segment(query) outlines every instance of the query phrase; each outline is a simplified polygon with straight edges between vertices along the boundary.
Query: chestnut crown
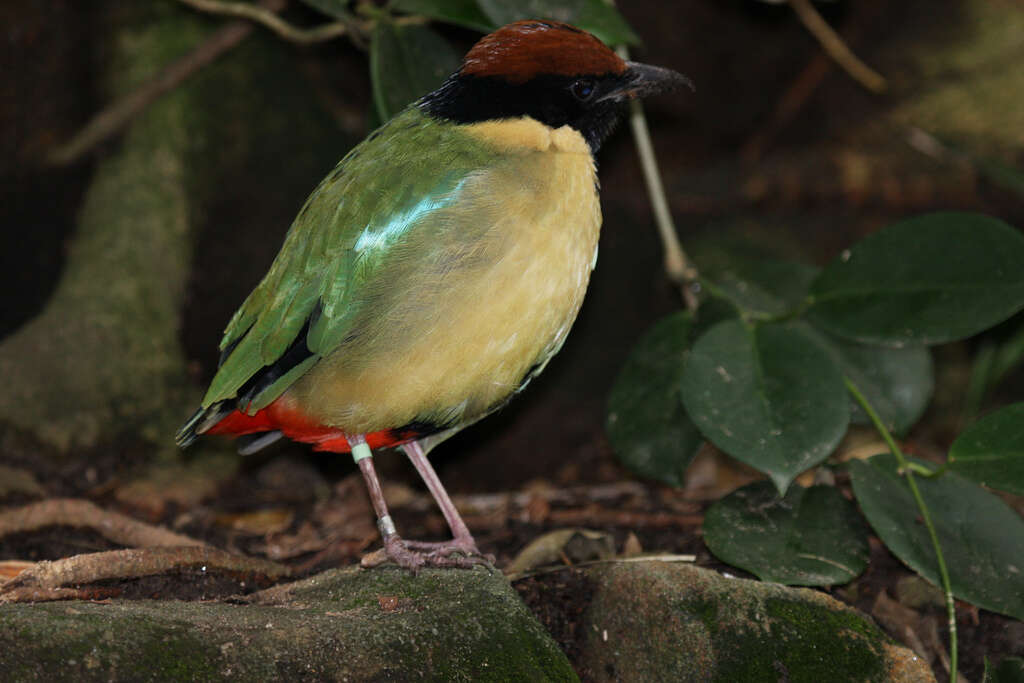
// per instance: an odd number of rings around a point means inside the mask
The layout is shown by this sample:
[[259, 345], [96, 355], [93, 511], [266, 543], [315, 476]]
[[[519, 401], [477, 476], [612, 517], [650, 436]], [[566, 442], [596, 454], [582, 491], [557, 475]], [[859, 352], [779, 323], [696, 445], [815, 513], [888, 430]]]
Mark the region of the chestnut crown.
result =
[[577, 130], [586, 140], [595, 153], [622, 115], [622, 103], [630, 99], [672, 90], [682, 85], [692, 86], [687, 78], [671, 70], [623, 60], [593, 35], [567, 24], [547, 21], [521, 21], [507, 25], [484, 37], [467, 53], [459, 70], [453, 74], [436, 90], [422, 98], [416, 105], [431, 116], [462, 123], [528, 116], [555, 128], [568, 125]]

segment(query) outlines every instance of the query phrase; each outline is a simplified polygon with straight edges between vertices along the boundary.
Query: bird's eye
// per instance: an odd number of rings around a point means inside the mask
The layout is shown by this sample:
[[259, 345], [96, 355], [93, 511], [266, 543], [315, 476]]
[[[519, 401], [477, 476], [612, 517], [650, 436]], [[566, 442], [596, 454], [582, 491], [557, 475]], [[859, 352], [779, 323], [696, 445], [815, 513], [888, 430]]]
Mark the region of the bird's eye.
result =
[[576, 99], [583, 101], [590, 99], [594, 92], [594, 83], [589, 80], [578, 80], [573, 83], [571, 87], [571, 92]]

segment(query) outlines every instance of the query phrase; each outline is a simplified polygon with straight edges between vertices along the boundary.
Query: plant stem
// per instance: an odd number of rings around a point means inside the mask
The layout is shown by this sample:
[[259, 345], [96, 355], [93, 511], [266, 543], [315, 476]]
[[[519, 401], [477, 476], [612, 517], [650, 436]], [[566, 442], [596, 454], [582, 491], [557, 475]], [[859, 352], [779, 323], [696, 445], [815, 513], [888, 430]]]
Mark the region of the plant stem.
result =
[[958, 657], [957, 650], [957, 635], [955, 607], [948, 571], [943, 556], [939, 539], [925, 502], [921, 495], [911, 466], [896, 443], [893, 437], [867, 399], [855, 384], [848, 377], [844, 376], [844, 382], [848, 390], [870, 419], [896, 459], [915, 500], [935, 551], [941, 581], [946, 603], [949, 626], [950, 652], [950, 682], [955, 683], [958, 677], [957, 670]]
[[329, 23], [310, 29], [297, 28], [278, 17], [275, 12], [259, 6], [241, 2], [224, 2], [220, 0], [178, 0], [195, 9], [214, 14], [245, 18], [263, 25], [285, 39], [297, 43], [307, 45], [329, 40], [350, 32], [351, 27], [347, 22], [339, 21]]
[[886, 87], [886, 79], [862, 62], [846, 45], [837, 33], [830, 27], [813, 6], [810, 0], [789, 0], [790, 5], [801, 21], [817, 40], [822, 47], [847, 73], [864, 87], [875, 93], [882, 93]]
[[[666, 196], [642, 106], [638, 100], [631, 100], [630, 105], [630, 123], [636, 144], [652, 208], [665, 253], [665, 269], [669, 279], [680, 287], [684, 301], [688, 310], [694, 311], [699, 304], [691, 285], [698, 279], [697, 269], [688, 259], [679, 241]], [[628, 49], [624, 46], [618, 46], [617, 53], [624, 59], [628, 59]]]

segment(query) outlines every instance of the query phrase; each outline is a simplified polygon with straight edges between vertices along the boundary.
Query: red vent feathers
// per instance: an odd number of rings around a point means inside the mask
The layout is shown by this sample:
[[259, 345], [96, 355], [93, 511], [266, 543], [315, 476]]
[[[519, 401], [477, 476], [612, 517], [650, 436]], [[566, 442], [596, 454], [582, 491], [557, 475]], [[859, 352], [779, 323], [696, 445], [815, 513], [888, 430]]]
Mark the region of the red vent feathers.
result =
[[460, 73], [476, 76], [499, 76], [513, 83], [523, 83], [538, 75], [547, 74], [568, 76], [620, 74], [627, 69], [625, 62], [599, 40], [590, 34], [567, 24], [543, 21], [521, 21], [507, 25], [484, 37], [467, 53]]

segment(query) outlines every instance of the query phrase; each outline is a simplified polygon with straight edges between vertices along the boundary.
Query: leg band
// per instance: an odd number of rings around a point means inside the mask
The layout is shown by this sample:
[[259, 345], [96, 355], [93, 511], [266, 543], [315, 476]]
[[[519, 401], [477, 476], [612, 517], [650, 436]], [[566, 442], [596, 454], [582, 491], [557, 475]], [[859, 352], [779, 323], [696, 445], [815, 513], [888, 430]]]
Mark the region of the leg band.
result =
[[372, 452], [369, 446], [363, 441], [352, 446], [351, 452], [354, 462], [358, 463], [361, 460], [372, 457]]
[[383, 539], [385, 539], [396, 534], [397, 530], [395, 525], [390, 515], [384, 515], [378, 519], [378, 529]]

